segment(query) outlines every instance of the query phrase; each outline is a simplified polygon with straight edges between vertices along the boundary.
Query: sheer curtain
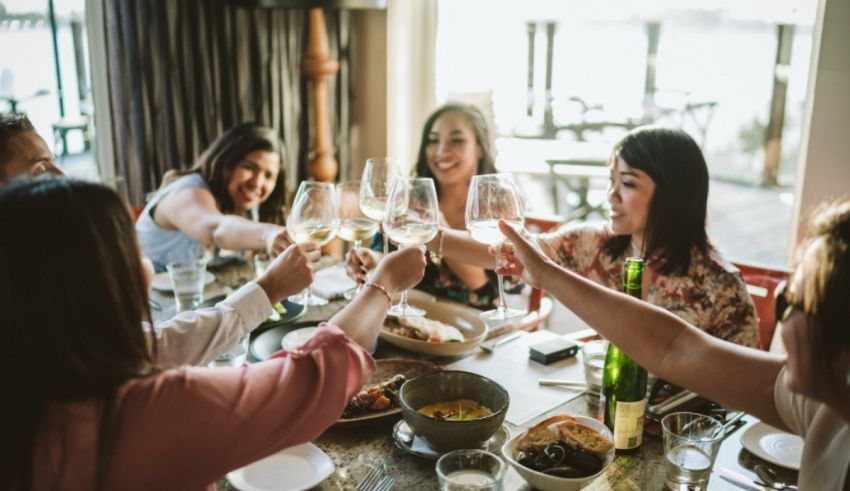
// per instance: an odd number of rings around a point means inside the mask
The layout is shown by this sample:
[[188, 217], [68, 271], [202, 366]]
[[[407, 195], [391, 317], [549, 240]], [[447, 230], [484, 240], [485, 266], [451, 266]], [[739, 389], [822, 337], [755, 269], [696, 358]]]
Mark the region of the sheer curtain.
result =
[[[277, 129], [287, 148], [285, 167], [290, 190], [302, 175], [309, 139], [307, 125], [306, 88], [301, 76], [300, 63], [306, 31], [306, 10], [252, 9], [235, 7], [223, 2], [200, 0], [115, 0], [103, 2], [104, 30], [115, 175], [125, 183], [128, 198], [132, 205], [143, 204], [145, 194], [158, 188], [165, 170], [189, 167], [203, 149], [225, 130], [241, 122], [254, 121]], [[349, 87], [347, 76], [331, 81], [331, 128], [342, 152], [336, 156], [341, 165], [346, 161]], [[344, 67], [348, 64], [348, 16], [343, 12], [327, 11], [331, 50]]]

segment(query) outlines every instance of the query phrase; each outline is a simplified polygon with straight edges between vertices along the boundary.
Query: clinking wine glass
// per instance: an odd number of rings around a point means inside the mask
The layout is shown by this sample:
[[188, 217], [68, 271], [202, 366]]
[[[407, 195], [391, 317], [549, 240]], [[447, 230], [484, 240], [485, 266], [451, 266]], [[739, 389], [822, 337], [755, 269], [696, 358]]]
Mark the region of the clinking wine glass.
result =
[[[396, 177], [401, 176], [397, 160], [390, 158], [367, 158], [361, 181], [360, 196], [360, 206], [365, 215], [381, 224], [383, 221], [391, 185]], [[383, 253], [388, 254], [388, 239], [385, 232], [383, 238]]]
[[[299, 243], [312, 242], [320, 246], [325, 245], [335, 237], [339, 222], [336, 187], [331, 183], [303, 181], [300, 185], [293, 203], [292, 209], [287, 219], [287, 233], [294, 242]], [[288, 299], [293, 302], [305, 305], [326, 305], [328, 300], [313, 296], [309, 287], [303, 292]]]
[[[503, 219], [516, 229], [523, 228], [523, 206], [510, 174], [500, 173], [473, 176], [470, 184], [466, 210], [466, 226], [472, 238], [478, 242], [492, 246], [498, 251], [505, 238], [498, 228], [499, 219]], [[503, 320], [526, 314], [522, 311], [507, 308], [505, 300], [502, 275], [498, 275], [498, 284], [499, 304], [496, 309], [481, 313], [481, 318], [487, 320]], [[497, 257], [497, 262], [501, 262], [501, 253]]]
[[[438, 215], [438, 203], [433, 178], [396, 177], [393, 182], [387, 203], [383, 225], [385, 233], [395, 242], [403, 246], [413, 246], [425, 244], [434, 238], [439, 228]], [[407, 291], [403, 291], [400, 303], [391, 307], [387, 313], [397, 316], [424, 316], [425, 312], [421, 309], [409, 305], [407, 299]]]
[[[365, 215], [360, 205], [360, 199], [361, 181], [346, 181], [337, 185], [339, 201], [339, 224], [338, 235], [343, 239], [352, 243], [355, 251], [361, 247], [361, 242], [372, 237], [377, 233], [379, 222]], [[363, 288], [361, 283], [354, 288], [344, 293], [344, 298], [349, 299], [354, 298]]]

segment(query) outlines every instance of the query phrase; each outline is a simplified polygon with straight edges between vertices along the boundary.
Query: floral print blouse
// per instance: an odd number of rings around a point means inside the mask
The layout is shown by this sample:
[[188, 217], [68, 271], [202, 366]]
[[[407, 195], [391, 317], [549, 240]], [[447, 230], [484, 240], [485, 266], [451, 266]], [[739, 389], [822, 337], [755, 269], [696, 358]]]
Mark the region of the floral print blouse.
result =
[[[468, 305], [481, 310], [494, 309], [499, 303], [497, 275], [491, 270], [485, 271], [488, 279], [487, 283], [477, 289], [471, 289], [456, 275], [444, 261], [438, 266], [431, 261], [430, 255], [426, 255], [427, 262], [423, 278], [415, 288], [437, 296]], [[522, 289], [522, 284], [512, 281], [510, 277], [504, 277], [507, 292], [514, 292]], [[383, 237], [379, 232], [373, 240], [371, 249], [379, 252], [383, 250]], [[390, 249], [395, 250], [391, 243]]]
[[[686, 276], [669, 276], [661, 274], [649, 264], [649, 284], [644, 293], [646, 301], [665, 309], [714, 336], [743, 346], [758, 347], [758, 323], [753, 302], [737, 269], [713, 251], [706, 255], [694, 249]], [[538, 235], [537, 240], [546, 255], [563, 266], [595, 282], [617, 290], [622, 290], [625, 256], [613, 259], [602, 251], [602, 245], [612, 234], [603, 224], [569, 224], [554, 232]]]

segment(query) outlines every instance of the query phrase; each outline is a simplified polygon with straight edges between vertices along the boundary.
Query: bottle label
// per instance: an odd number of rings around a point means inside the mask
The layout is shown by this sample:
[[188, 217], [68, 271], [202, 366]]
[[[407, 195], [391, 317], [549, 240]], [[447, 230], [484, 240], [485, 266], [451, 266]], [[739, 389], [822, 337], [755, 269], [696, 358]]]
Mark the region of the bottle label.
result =
[[646, 403], [646, 399], [642, 399], [634, 402], [628, 402], [618, 401], [616, 405], [614, 423], [614, 444], [616, 449], [632, 449], [638, 447], [642, 441], [643, 425]]

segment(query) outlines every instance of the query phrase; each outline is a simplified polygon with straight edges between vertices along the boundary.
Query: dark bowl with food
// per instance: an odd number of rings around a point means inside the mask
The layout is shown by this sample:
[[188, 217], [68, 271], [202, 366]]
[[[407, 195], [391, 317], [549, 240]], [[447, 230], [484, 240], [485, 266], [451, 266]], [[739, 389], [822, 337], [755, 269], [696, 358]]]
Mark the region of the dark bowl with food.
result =
[[509, 394], [502, 386], [490, 379], [474, 373], [461, 371], [442, 371], [421, 376], [406, 382], [399, 392], [403, 418], [416, 435], [436, 450], [443, 451], [479, 447], [492, 436], [502, 425], [510, 402]]

